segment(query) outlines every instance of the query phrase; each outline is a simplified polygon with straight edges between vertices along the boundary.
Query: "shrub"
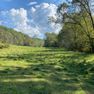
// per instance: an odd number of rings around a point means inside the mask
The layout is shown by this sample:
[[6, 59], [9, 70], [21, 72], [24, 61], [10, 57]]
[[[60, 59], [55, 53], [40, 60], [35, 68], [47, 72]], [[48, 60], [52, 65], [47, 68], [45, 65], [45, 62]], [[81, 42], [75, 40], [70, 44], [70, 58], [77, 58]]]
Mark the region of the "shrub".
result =
[[9, 47], [9, 45], [5, 43], [0, 42], [0, 49], [7, 48]]

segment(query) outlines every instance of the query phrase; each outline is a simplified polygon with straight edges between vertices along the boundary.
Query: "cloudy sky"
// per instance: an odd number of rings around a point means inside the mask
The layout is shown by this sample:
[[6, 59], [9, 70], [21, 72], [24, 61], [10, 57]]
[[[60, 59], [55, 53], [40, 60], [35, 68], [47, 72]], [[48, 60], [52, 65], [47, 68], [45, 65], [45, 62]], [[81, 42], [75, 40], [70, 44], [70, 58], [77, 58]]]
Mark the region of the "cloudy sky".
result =
[[64, 2], [64, 0], [0, 0], [0, 25], [3, 25], [8, 27], [13, 28], [18, 31], [20, 31], [26, 34], [27, 34], [32, 37], [32, 36], [36, 36], [40, 38], [43, 38], [45, 33], [48, 32], [53, 32], [58, 33], [61, 27], [59, 24], [51, 23], [48, 21], [49, 16], [50, 17], [54, 17], [56, 19], [57, 16], [56, 15], [57, 6], [62, 2]]

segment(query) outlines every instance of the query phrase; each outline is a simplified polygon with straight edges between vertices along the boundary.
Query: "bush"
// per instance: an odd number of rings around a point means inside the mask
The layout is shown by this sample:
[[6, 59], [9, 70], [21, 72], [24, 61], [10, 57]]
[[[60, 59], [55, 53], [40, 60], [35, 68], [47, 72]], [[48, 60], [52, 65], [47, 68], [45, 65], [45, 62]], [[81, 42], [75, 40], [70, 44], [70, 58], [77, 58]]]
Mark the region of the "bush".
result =
[[5, 43], [0, 42], [0, 49], [7, 48], [9, 47], [9, 45]]

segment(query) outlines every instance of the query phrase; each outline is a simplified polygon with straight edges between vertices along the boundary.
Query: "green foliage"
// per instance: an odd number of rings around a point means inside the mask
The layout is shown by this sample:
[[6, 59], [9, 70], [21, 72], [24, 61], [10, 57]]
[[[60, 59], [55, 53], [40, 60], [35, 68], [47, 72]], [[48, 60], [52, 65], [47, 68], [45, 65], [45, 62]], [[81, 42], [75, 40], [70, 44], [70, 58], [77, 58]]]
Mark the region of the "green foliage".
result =
[[64, 24], [63, 28], [59, 33], [58, 38], [59, 46], [62, 47], [62, 46], [68, 49], [68, 50], [81, 51], [85, 51], [85, 52], [90, 50], [90, 46], [88, 37], [86, 35], [83, 31], [83, 30], [79, 25], [75, 25], [70, 23], [66, 23], [68, 24]]
[[44, 40], [42, 39], [36, 38], [32, 38], [32, 46], [35, 47], [43, 47], [44, 45]]
[[9, 44], [4, 43], [0, 42], [0, 49], [4, 48], [8, 48], [9, 46]]
[[3, 27], [5, 26], [0, 26], [0, 41], [4, 43], [11, 44], [19, 45], [30, 46], [32, 45], [32, 39], [30, 37], [26, 35], [21, 33], [22, 32], [17, 32], [14, 30], [9, 28]]
[[18, 46], [11, 46], [8, 48], [4, 49], [0, 49], [0, 94], [86, 94], [86, 92], [89, 94], [94, 94], [94, 54], [91, 55], [83, 53], [69, 51], [65, 51], [62, 47], [62, 49], [54, 48], [45, 48]]
[[45, 42], [44, 46], [47, 47], [58, 47], [58, 43], [57, 34], [53, 33], [47, 33], [45, 34], [46, 36]]
[[[64, 47], [69, 49], [70, 50], [75, 50], [89, 52], [94, 52], [94, 21], [92, 16], [92, 12], [91, 12], [89, 4], [89, 0], [72, 0], [74, 1], [70, 2], [71, 4], [68, 3], [68, 0], [66, 4], [61, 4], [61, 6], [59, 6], [58, 11], [58, 13], [61, 17], [61, 19], [63, 23], [62, 29], [60, 33], [59, 34], [59, 43], [61, 47], [63, 45]], [[71, 11], [66, 11], [67, 10], [68, 10], [72, 8], [73, 5], [75, 8], [75, 10], [73, 11], [69, 12]], [[67, 4], [68, 6], [66, 7], [65, 5]], [[76, 11], [76, 9], [77, 9], [79, 10]], [[63, 9], [65, 9], [65, 11], [64, 11]]]

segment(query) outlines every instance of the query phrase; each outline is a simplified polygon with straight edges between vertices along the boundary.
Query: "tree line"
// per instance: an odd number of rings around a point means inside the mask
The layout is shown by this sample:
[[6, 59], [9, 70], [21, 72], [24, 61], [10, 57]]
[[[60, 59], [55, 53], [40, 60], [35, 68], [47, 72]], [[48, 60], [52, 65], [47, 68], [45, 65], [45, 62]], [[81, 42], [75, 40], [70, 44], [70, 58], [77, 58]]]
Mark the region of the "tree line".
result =
[[[61, 19], [62, 29], [57, 36], [58, 37], [54, 37], [57, 38], [52, 40], [57, 44], [55, 46], [59, 45], [57, 46], [60, 47], [64, 47], [68, 49], [68, 50], [81, 51], [90, 52], [94, 52], [94, 20], [92, 6], [90, 5], [91, 1], [89, 0], [72, 0], [71, 2], [67, 0], [65, 1], [67, 2], [60, 5], [59, 6], [57, 11], [58, 15], [59, 18]], [[48, 37], [47, 35], [46, 37], [46, 41], [48, 40], [49, 43]], [[51, 36], [50, 34], [49, 38]], [[51, 39], [50, 43], [52, 41]]]
[[32, 38], [27, 35], [24, 34], [20, 32], [18, 32], [10, 28], [4, 27], [5, 26], [0, 26], [0, 48], [7, 47], [8, 47], [9, 44], [16, 45], [27, 46], [31, 46], [35, 47], [39, 46], [37, 47], [43, 46], [44, 41], [40, 39], [36, 38]]

